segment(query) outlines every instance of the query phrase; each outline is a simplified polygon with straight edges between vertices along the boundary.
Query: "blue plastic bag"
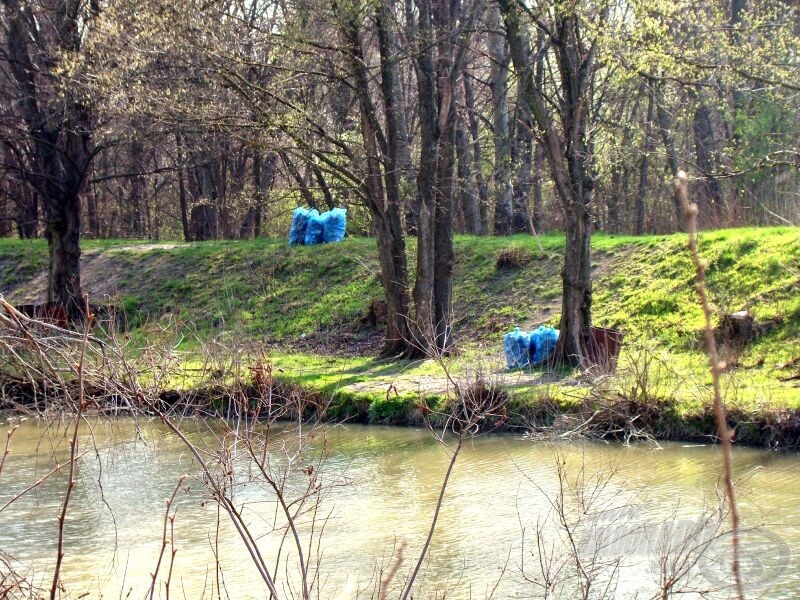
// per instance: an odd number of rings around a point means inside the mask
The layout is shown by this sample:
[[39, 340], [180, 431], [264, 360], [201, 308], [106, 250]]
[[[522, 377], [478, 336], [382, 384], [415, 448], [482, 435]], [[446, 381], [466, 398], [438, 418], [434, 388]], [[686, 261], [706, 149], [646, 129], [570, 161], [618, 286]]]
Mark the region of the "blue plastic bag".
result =
[[338, 242], [343, 240], [346, 232], [346, 209], [342, 208], [335, 208], [321, 215], [321, 217], [324, 221], [323, 241], [326, 243]]
[[289, 245], [299, 245], [304, 243], [310, 210], [298, 206], [294, 211], [289, 233]]
[[307, 225], [304, 240], [304, 245], [310, 245], [322, 243], [324, 230], [324, 222], [320, 214], [316, 209], [313, 209], [309, 212]]
[[536, 365], [543, 363], [556, 347], [559, 335], [559, 331], [551, 327], [540, 326], [530, 333], [529, 342], [529, 348], [531, 364]]
[[520, 330], [519, 327], [515, 327], [514, 331], [506, 334], [504, 337], [504, 350], [508, 369], [513, 369], [528, 366], [530, 362], [529, 346], [530, 342], [528, 333]]

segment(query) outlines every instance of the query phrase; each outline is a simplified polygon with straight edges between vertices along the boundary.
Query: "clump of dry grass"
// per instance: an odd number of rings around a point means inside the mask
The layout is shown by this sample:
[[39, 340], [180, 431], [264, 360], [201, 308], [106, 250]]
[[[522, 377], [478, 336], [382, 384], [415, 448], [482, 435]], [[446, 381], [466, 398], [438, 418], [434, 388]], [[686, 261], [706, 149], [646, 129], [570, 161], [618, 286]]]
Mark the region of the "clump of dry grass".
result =
[[532, 263], [535, 257], [531, 250], [522, 246], [512, 246], [502, 250], [499, 255], [496, 264], [497, 270], [510, 270], [520, 268]]

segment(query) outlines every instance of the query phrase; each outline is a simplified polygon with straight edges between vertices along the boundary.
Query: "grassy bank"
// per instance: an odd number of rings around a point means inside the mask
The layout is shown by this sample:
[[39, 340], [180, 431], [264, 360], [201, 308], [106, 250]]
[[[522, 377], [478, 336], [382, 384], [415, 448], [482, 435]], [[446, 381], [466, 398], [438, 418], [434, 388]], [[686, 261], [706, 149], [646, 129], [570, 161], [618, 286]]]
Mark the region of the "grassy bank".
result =
[[[593, 238], [594, 324], [619, 328], [626, 336], [617, 374], [611, 377], [587, 373], [505, 372], [502, 356], [502, 335], [516, 325], [526, 328], [558, 323], [563, 236], [523, 236], [504, 238], [457, 237], [454, 288], [454, 327], [460, 353], [443, 365], [432, 361], [406, 362], [374, 360], [382, 339], [380, 330], [361, 323], [372, 299], [380, 297], [379, 271], [374, 240], [350, 238], [336, 245], [290, 248], [281, 240], [172, 244], [84, 241], [83, 283], [93, 302], [117, 305], [124, 318], [128, 355], [152, 361], [148, 349], [157, 344], [169, 350], [169, 387], [186, 390], [246, 380], [255, 361], [269, 361], [278, 379], [328, 398], [336, 396], [336, 413], [374, 422], [407, 422], [414, 419], [420, 399], [439, 406], [453, 389], [443, 369], [464, 386], [480, 378], [510, 391], [513, 422], [522, 427], [551, 422], [560, 414], [590, 415], [616, 407], [606, 420], [629, 418], [666, 437], [704, 436], [712, 430], [708, 411], [710, 377], [701, 338], [702, 315], [694, 298], [693, 275], [683, 235], [633, 237], [598, 235]], [[740, 438], [763, 439], [762, 429], [782, 430], [800, 405], [800, 237], [796, 228], [722, 230], [701, 235], [701, 252], [708, 265], [709, 286], [720, 315], [746, 309], [760, 322], [769, 322], [760, 337], [745, 344], [726, 344], [722, 351], [729, 367], [723, 378], [726, 399], [740, 423]], [[46, 244], [42, 241], [0, 240], [0, 292], [12, 303], [36, 302], [45, 290]]]

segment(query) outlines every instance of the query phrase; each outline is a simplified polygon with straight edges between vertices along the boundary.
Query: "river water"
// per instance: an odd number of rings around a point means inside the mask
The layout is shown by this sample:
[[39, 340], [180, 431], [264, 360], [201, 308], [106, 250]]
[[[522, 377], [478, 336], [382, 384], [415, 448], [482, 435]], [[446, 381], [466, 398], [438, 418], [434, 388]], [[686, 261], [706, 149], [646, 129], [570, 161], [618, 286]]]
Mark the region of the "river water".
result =
[[[592, 442], [548, 443], [508, 435], [480, 437], [467, 443], [456, 462], [429, 551], [413, 589], [413, 598], [575, 598], [588, 587], [587, 598], [646, 598], [658, 596], [661, 581], [675, 574], [677, 597], [730, 597], [730, 537], [720, 524], [717, 492], [721, 456], [718, 447], [670, 443], [623, 446]], [[221, 511], [188, 447], [159, 422], [122, 420], [89, 421], [80, 429], [80, 459], [64, 530], [63, 598], [146, 598], [165, 538], [167, 542], [152, 595], [158, 598], [268, 598], [264, 583], [227, 514]], [[314, 598], [377, 598], [380, 579], [388, 579], [389, 598], [396, 597], [420, 554], [449, 461], [448, 451], [425, 430], [357, 426], [335, 427], [309, 440], [304, 452], [292, 462], [277, 450], [266, 465], [276, 479], [288, 466], [297, 466], [281, 490], [291, 500], [310, 482], [313, 493], [295, 521], [309, 573], [305, 582]], [[800, 456], [737, 447], [735, 464], [742, 517], [742, 568], [750, 598], [797, 598], [800, 582], [796, 567], [800, 536]], [[32, 491], [0, 511], [0, 549], [26, 579], [49, 589], [57, 552], [58, 518], [66, 487], [67, 470], [63, 467]], [[275, 579], [282, 597], [302, 597], [302, 581], [291, 535], [285, 536], [274, 493], [252, 461], [233, 460], [234, 501]], [[27, 422], [15, 430], [0, 478], [0, 506], [68, 458], [69, 425]], [[233, 455], [243, 455], [243, 445], [203, 422], [189, 420], [180, 426], [213, 464], [223, 441]], [[164, 536], [166, 503], [183, 473], [188, 475], [171, 508], [176, 516]], [[296, 433], [284, 433], [284, 447], [290, 447]], [[0, 564], [0, 582], [10, 569]]]

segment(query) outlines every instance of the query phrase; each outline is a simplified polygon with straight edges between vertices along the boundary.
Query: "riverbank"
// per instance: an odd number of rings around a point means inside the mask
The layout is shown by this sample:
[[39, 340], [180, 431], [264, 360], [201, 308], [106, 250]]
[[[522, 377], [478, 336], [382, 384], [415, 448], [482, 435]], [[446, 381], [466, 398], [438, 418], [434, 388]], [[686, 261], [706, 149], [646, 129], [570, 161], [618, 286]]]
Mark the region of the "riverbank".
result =
[[[282, 240], [183, 244], [86, 241], [82, 258], [84, 287], [95, 303], [112, 307], [99, 314], [111, 340], [138, 369], [156, 396], [173, 403], [206, 403], [211, 409], [231, 403], [226, 397], [255, 387], [258, 370], [270, 369], [271, 381], [326, 408], [323, 417], [379, 424], [418, 425], [422, 409], [444, 414], [456, 391], [480, 384], [508, 395], [507, 413], [497, 428], [536, 431], [546, 427], [560, 435], [585, 435], [624, 440], [647, 436], [658, 439], [713, 440], [708, 367], [701, 340], [702, 316], [693, 296], [692, 275], [683, 235], [631, 237], [599, 235], [593, 239], [595, 325], [620, 328], [626, 340], [614, 375], [588, 372], [506, 371], [501, 350], [502, 335], [514, 326], [558, 325], [562, 236], [499, 238], [457, 237], [454, 288], [454, 330], [460, 352], [448, 359], [410, 362], [374, 360], [382, 340], [380, 315], [369, 315], [373, 300], [381, 297], [374, 240], [351, 238], [338, 245], [289, 249]], [[700, 250], [708, 265], [709, 285], [720, 316], [744, 310], [754, 318], [758, 334], [745, 341], [721, 340], [727, 367], [722, 386], [739, 443], [796, 449], [800, 435], [800, 242], [796, 228], [726, 230], [704, 233]], [[44, 241], [0, 240], [0, 293], [14, 304], [37, 302], [43, 293], [47, 252]]]

